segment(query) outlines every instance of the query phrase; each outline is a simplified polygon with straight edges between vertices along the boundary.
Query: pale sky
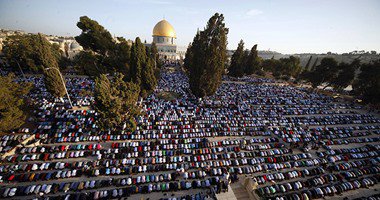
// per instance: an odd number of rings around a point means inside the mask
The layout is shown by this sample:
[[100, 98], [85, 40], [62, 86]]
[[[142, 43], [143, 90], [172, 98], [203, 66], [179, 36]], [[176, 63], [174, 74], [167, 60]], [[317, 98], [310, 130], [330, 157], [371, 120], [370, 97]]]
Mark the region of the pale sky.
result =
[[208, 19], [216, 12], [224, 13], [226, 25], [229, 29], [228, 40], [228, 49], [235, 49], [239, 40], [243, 39], [247, 48], [251, 48], [254, 44], [258, 44], [258, 50], [273, 50], [282, 53], [325, 53], [329, 51], [339, 53], [349, 52], [355, 50], [375, 50], [380, 53], [380, 0], [264, 0], [260, 1], [248, 0], [188, 0], [184, 1], [160, 0], [136, 0], [132, 1], [122, 0], [68, 0], [64, 1], [54, 0], [0, 0], [0, 28], [7, 29], [17, 29], [35, 33], [40, 32], [47, 34], [66, 36], [75, 36], [80, 34], [80, 29], [75, 26], [80, 16], [86, 15], [97, 21], [114, 35], [132, 39], [138, 36], [143, 40], [152, 41], [152, 30], [155, 24], [165, 17], [176, 29], [178, 45], [187, 46], [192, 40], [198, 28], [203, 29]]

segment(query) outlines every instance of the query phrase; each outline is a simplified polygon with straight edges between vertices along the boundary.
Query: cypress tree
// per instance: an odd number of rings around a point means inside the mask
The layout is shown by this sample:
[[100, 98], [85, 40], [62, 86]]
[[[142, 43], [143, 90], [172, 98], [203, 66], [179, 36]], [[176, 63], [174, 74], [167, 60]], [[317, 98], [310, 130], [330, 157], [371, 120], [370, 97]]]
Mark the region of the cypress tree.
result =
[[244, 68], [245, 64], [244, 55], [245, 54], [244, 49], [244, 44], [243, 40], [240, 40], [237, 49], [232, 56], [231, 60], [231, 64], [229, 70], [229, 74], [232, 76], [236, 77], [240, 77], [244, 75]]
[[54, 67], [47, 69], [44, 70], [44, 80], [45, 86], [47, 90], [52, 96], [57, 97], [64, 97], [66, 94], [66, 92], [63, 84], [67, 84], [62, 81], [59, 70], [55, 70], [59, 68], [53, 68]]
[[156, 85], [157, 85], [157, 81], [155, 76], [154, 73], [154, 60], [147, 54], [150, 54], [150, 51], [146, 51], [145, 47], [141, 42], [139, 38], [137, 37], [134, 44], [132, 45], [131, 54], [131, 80], [135, 83], [140, 86], [141, 92], [140, 92], [142, 96], [146, 96], [149, 92], [153, 91]]
[[246, 68], [246, 74], [250, 75], [254, 73], [259, 73], [261, 71], [260, 68], [260, 58], [258, 57], [257, 44], [251, 48], [251, 49], [247, 59]]
[[154, 60], [150, 58], [148, 59], [147, 59], [143, 69], [142, 74], [143, 79], [141, 87], [142, 87], [142, 96], [144, 96], [153, 91], [157, 84], [157, 81], [154, 72]]
[[147, 57], [146, 59], [146, 54], [144, 45], [141, 42], [140, 38], [138, 37], [137, 37], [132, 45], [131, 52], [131, 77], [132, 81], [138, 85], [141, 85], [142, 77], [142, 69], [144, 64], [145, 64]]
[[39, 62], [43, 67], [44, 79], [45, 86], [48, 92], [55, 97], [62, 97], [66, 94], [64, 85], [62, 84], [65, 84], [62, 80], [60, 73], [60, 72], [57, 61], [52, 52], [51, 48], [49, 48], [49, 42], [40, 34], [38, 35], [40, 42], [40, 46], [37, 50], [36, 48], [37, 55]]
[[187, 48], [187, 50], [185, 54], [184, 63], [184, 67], [187, 73], [188, 73], [191, 65], [192, 65], [191, 63], [193, 59], [192, 47], [191, 43], [190, 43]]
[[151, 44], [150, 51], [150, 56], [153, 60], [156, 63], [152, 63], [154, 64], [154, 68], [155, 68], [160, 65], [158, 65], [159, 63], [159, 56], [157, 47], [155, 43], [154, 42]]
[[209, 20], [205, 29], [196, 34], [190, 48], [191, 55], [190, 59], [187, 59], [185, 65], [189, 70], [189, 78], [190, 88], [193, 94], [198, 97], [210, 96], [215, 93], [222, 81], [222, 76], [227, 57], [226, 53], [227, 45], [227, 38], [228, 30], [225, 26], [223, 14], [215, 13]]

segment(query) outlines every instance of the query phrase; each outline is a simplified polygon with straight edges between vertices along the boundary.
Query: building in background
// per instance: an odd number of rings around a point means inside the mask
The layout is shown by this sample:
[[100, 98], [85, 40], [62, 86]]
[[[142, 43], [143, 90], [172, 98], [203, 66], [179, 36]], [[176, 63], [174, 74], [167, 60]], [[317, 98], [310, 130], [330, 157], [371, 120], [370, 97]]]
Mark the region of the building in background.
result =
[[75, 56], [77, 54], [84, 49], [83, 48], [73, 37], [49, 36], [46, 36], [46, 37], [50, 43], [59, 45], [60, 50], [62, 51], [67, 58], [73, 59]]
[[[66, 37], [49, 35], [45, 35], [46, 39], [52, 44], [57, 44], [64, 55], [65, 56], [71, 59], [78, 53], [83, 50], [83, 47], [79, 45], [79, 43], [72, 37]], [[32, 34], [30, 33], [25, 33], [27, 32], [16, 30], [18, 31], [10, 30], [0, 29], [0, 55], [2, 54], [3, 44], [6, 39], [6, 37], [13, 35], [17, 35]]]

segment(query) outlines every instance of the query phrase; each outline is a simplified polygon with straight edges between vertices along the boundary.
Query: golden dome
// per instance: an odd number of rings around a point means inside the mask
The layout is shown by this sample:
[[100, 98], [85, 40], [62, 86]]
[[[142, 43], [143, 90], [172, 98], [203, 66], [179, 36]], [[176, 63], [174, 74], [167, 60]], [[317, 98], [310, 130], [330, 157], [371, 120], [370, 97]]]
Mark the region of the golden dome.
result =
[[171, 37], [176, 38], [176, 34], [174, 29], [172, 25], [167, 21], [165, 20], [161, 20], [161, 21], [157, 23], [154, 27], [153, 32], [153, 36]]

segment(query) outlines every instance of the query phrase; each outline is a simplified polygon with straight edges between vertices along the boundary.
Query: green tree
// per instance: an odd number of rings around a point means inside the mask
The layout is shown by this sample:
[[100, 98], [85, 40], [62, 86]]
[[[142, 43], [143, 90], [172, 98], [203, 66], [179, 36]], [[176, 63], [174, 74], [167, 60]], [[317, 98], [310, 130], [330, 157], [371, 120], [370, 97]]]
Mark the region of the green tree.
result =
[[17, 66], [13, 69], [18, 71], [20, 67], [21, 68], [25, 71], [34, 72], [36, 72], [40, 70], [39, 66], [37, 66], [37, 65], [33, 59], [34, 51], [32, 44], [32, 39], [30, 35], [11, 35], [13, 36], [8, 36], [4, 42], [4, 46], [3, 50], [4, 54], [11, 66]]
[[55, 62], [58, 62], [64, 59], [63, 53], [59, 50], [59, 46], [50, 44], [44, 36], [33, 34], [23, 35], [13, 35], [7, 37], [4, 43], [4, 54], [7, 60], [11, 65], [15, 71], [19, 71], [21, 67], [23, 71], [35, 73], [42, 72], [44, 64], [41, 56], [40, 52], [48, 51], [54, 58]]
[[279, 69], [281, 76], [296, 77], [298, 76], [302, 69], [300, 65], [300, 59], [297, 57], [291, 56], [288, 58], [281, 58], [280, 61]]
[[24, 112], [25, 106], [25, 102], [23, 98], [30, 90], [32, 86], [30, 83], [18, 83], [14, 82], [15, 75], [11, 74], [7, 76], [0, 76], [0, 132], [4, 132], [13, 130], [18, 128], [24, 124], [26, 116]]
[[154, 71], [154, 61], [150, 56], [149, 58], [150, 52], [151, 51], [146, 51], [144, 44], [142, 44], [140, 38], [137, 37], [135, 41], [132, 46], [131, 53], [131, 65], [130, 63], [131, 68], [130, 72], [132, 81], [140, 86], [142, 96], [146, 96], [149, 93], [154, 90], [154, 89], [157, 84], [157, 82]]
[[101, 64], [100, 59], [101, 61], [101, 56], [97, 55], [90, 51], [81, 51], [74, 57], [73, 61], [75, 64], [75, 68], [78, 73], [84, 75], [88, 75], [92, 77], [95, 77], [103, 73], [107, 73], [106, 67]]
[[111, 50], [110, 51], [110, 55], [104, 58], [104, 65], [108, 68], [114, 71], [122, 73], [128, 78], [130, 69], [130, 65], [129, 64], [131, 56], [131, 47], [125, 39], [121, 37], [119, 37], [119, 43], [115, 44], [115, 48]]
[[153, 67], [157, 68], [155, 67], [160, 67], [161, 65], [159, 58], [158, 50], [156, 45], [154, 42], [151, 44], [150, 51], [150, 56], [153, 60], [155, 62], [155, 66]]
[[206, 27], [203, 31], [198, 32], [194, 38], [190, 48], [191, 48], [191, 59], [186, 59], [185, 65], [189, 70], [189, 78], [190, 88], [193, 94], [198, 97], [210, 96], [215, 93], [222, 81], [222, 76], [227, 57], [226, 53], [227, 45], [227, 38], [228, 30], [225, 26], [224, 17], [222, 14], [215, 13], [209, 20]]
[[136, 104], [138, 99], [138, 95], [140, 90], [138, 85], [131, 82], [125, 82], [122, 73], [117, 73], [112, 81], [105, 74], [101, 74], [100, 76], [95, 79], [95, 88], [94, 92], [95, 100], [94, 109], [99, 113], [98, 126], [103, 130], [107, 130], [116, 128], [122, 126], [124, 122], [127, 122], [127, 129], [132, 131], [136, 127], [134, 117], [140, 113]]
[[40, 34], [38, 34], [39, 45], [37, 49], [36, 50], [36, 55], [35, 59], [40, 66], [42, 66], [44, 75], [44, 81], [47, 91], [55, 97], [62, 97], [66, 94], [65, 91], [64, 84], [60, 75], [60, 71], [58, 65], [57, 58], [50, 47], [50, 44], [45, 37], [44, 37]]
[[280, 65], [280, 61], [276, 59], [275, 60], [273, 56], [271, 59], [266, 59], [262, 61], [261, 66], [264, 70], [264, 71], [271, 72], [274, 74], [280, 74], [278, 68]]
[[142, 87], [142, 96], [144, 97], [146, 96], [153, 91], [157, 84], [157, 80], [155, 75], [154, 66], [154, 60], [150, 58], [148, 59], [147, 59], [146, 63], [142, 72], [142, 75], [143, 79], [141, 87]]
[[236, 77], [242, 77], [244, 74], [245, 66], [246, 62], [245, 58], [244, 43], [241, 39], [236, 50], [233, 54], [231, 59], [231, 63], [229, 69], [229, 75]]
[[97, 22], [93, 20], [86, 16], [82, 16], [77, 24], [77, 27], [81, 29], [82, 31], [80, 35], [75, 37], [76, 41], [85, 49], [83, 50], [90, 50], [103, 55], [107, 56], [110, 50], [114, 49], [115, 43], [113, 39], [111, 34], [102, 26]]
[[256, 73], [257, 74], [262, 74], [261, 68], [260, 66], [261, 62], [260, 57], [258, 57], [257, 45], [256, 43], [251, 49], [247, 58], [246, 65], [245, 73], [249, 75]]
[[[117, 38], [118, 42], [113, 39], [111, 34], [102, 26], [96, 21], [91, 19], [86, 16], [82, 16], [77, 24], [78, 28], [82, 30], [81, 34], [75, 38], [78, 43], [84, 48], [84, 53], [76, 58], [75, 61], [77, 67], [82, 69], [81, 72], [89, 73], [88, 75], [92, 76], [96, 76], [102, 73], [108, 73], [113, 74], [114, 72], [118, 72], [123, 73], [127, 80], [129, 78], [131, 50], [131, 48], [129, 44], [124, 38], [120, 37]], [[87, 58], [94, 58], [92, 61]], [[85, 64], [90, 62], [90, 66]]]
[[326, 83], [325, 88], [331, 85], [332, 81], [336, 78], [338, 70], [338, 64], [336, 60], [331, 57], [327, 57], [322, 59], [320, 65], [314, 67], [312, 71], [307, 75], [307, 79], [312, 85], [314, 89], [323, 83]]
[[66, 94], [65, 88], [63, 84], [67, 84], [62, 81], [62, 80], [59, 69], [54, 67], [50, 68], [48, 68], [44, 70], [44, 80], [45, 86], [48, 92], [53, 96], [58, 98], [60, 97], [64, 97]]
[[356, 59], [349, 64], [343, 62], [339, 64], [337, 73], [336, 78], [331, 81], [331, 85], [337, 90], [342, 90], [348, 86], [352, 83], [355, 77], [355, 71], [359, 69], [361, 64], [359, 59]]
[[190, 67], [191, 65], [192, 67], [192, 63], [191, 63], [194, 58], [193, 56], [192, 47], [191, 43], [190, 43], [187, 48], [187, 50], [185, 54], [184, 63], [184, 68], [187, 73], [189, 73]]
[[353, 85], [353, 89], [356, 94], [361, 97], [362, 97], [365, 102], [370, 103], [379, 104], [380, 102], [380, 60], [377, 60], [367, 64], [362, 64], [360, 70], [361, 71], [357, 79]]
[[97, 22], [83, 15], [77, 25], [83, 32], [75, 38], [79, 44], [83, 46], [85, 52], [79, 55], [76, 59], [78, 67], [81, 71], [94, 76], [104, 73], [114, 74], [112, 73], [117, 72], [124, 74], [125, 80], [131, 80], [135, 83], [140, 86], [142, 96], [145, 96], [154, 89], [157, 83], [154, 68], [155, 64], [154, 60], [158, 58], [157, 49], [153, 43], [151, 48], [146, 48], [139, 38], [137, 38], [131, 47], [125, 39], [121, 37], [117, 38], [118, 42], [115, 41], [107, 30]]
[[141, 85], [142, 79], [142, 71], [143, 67], [146, 63], [147, 58], [146, 54], [145, 47], [141, 42], [140, 38], [138, 37], [137, 37], [132, 45], [131, 52], [131, 72], [130, 70], [131, 76], [131, 80], [135, 83], [139, 85]]

